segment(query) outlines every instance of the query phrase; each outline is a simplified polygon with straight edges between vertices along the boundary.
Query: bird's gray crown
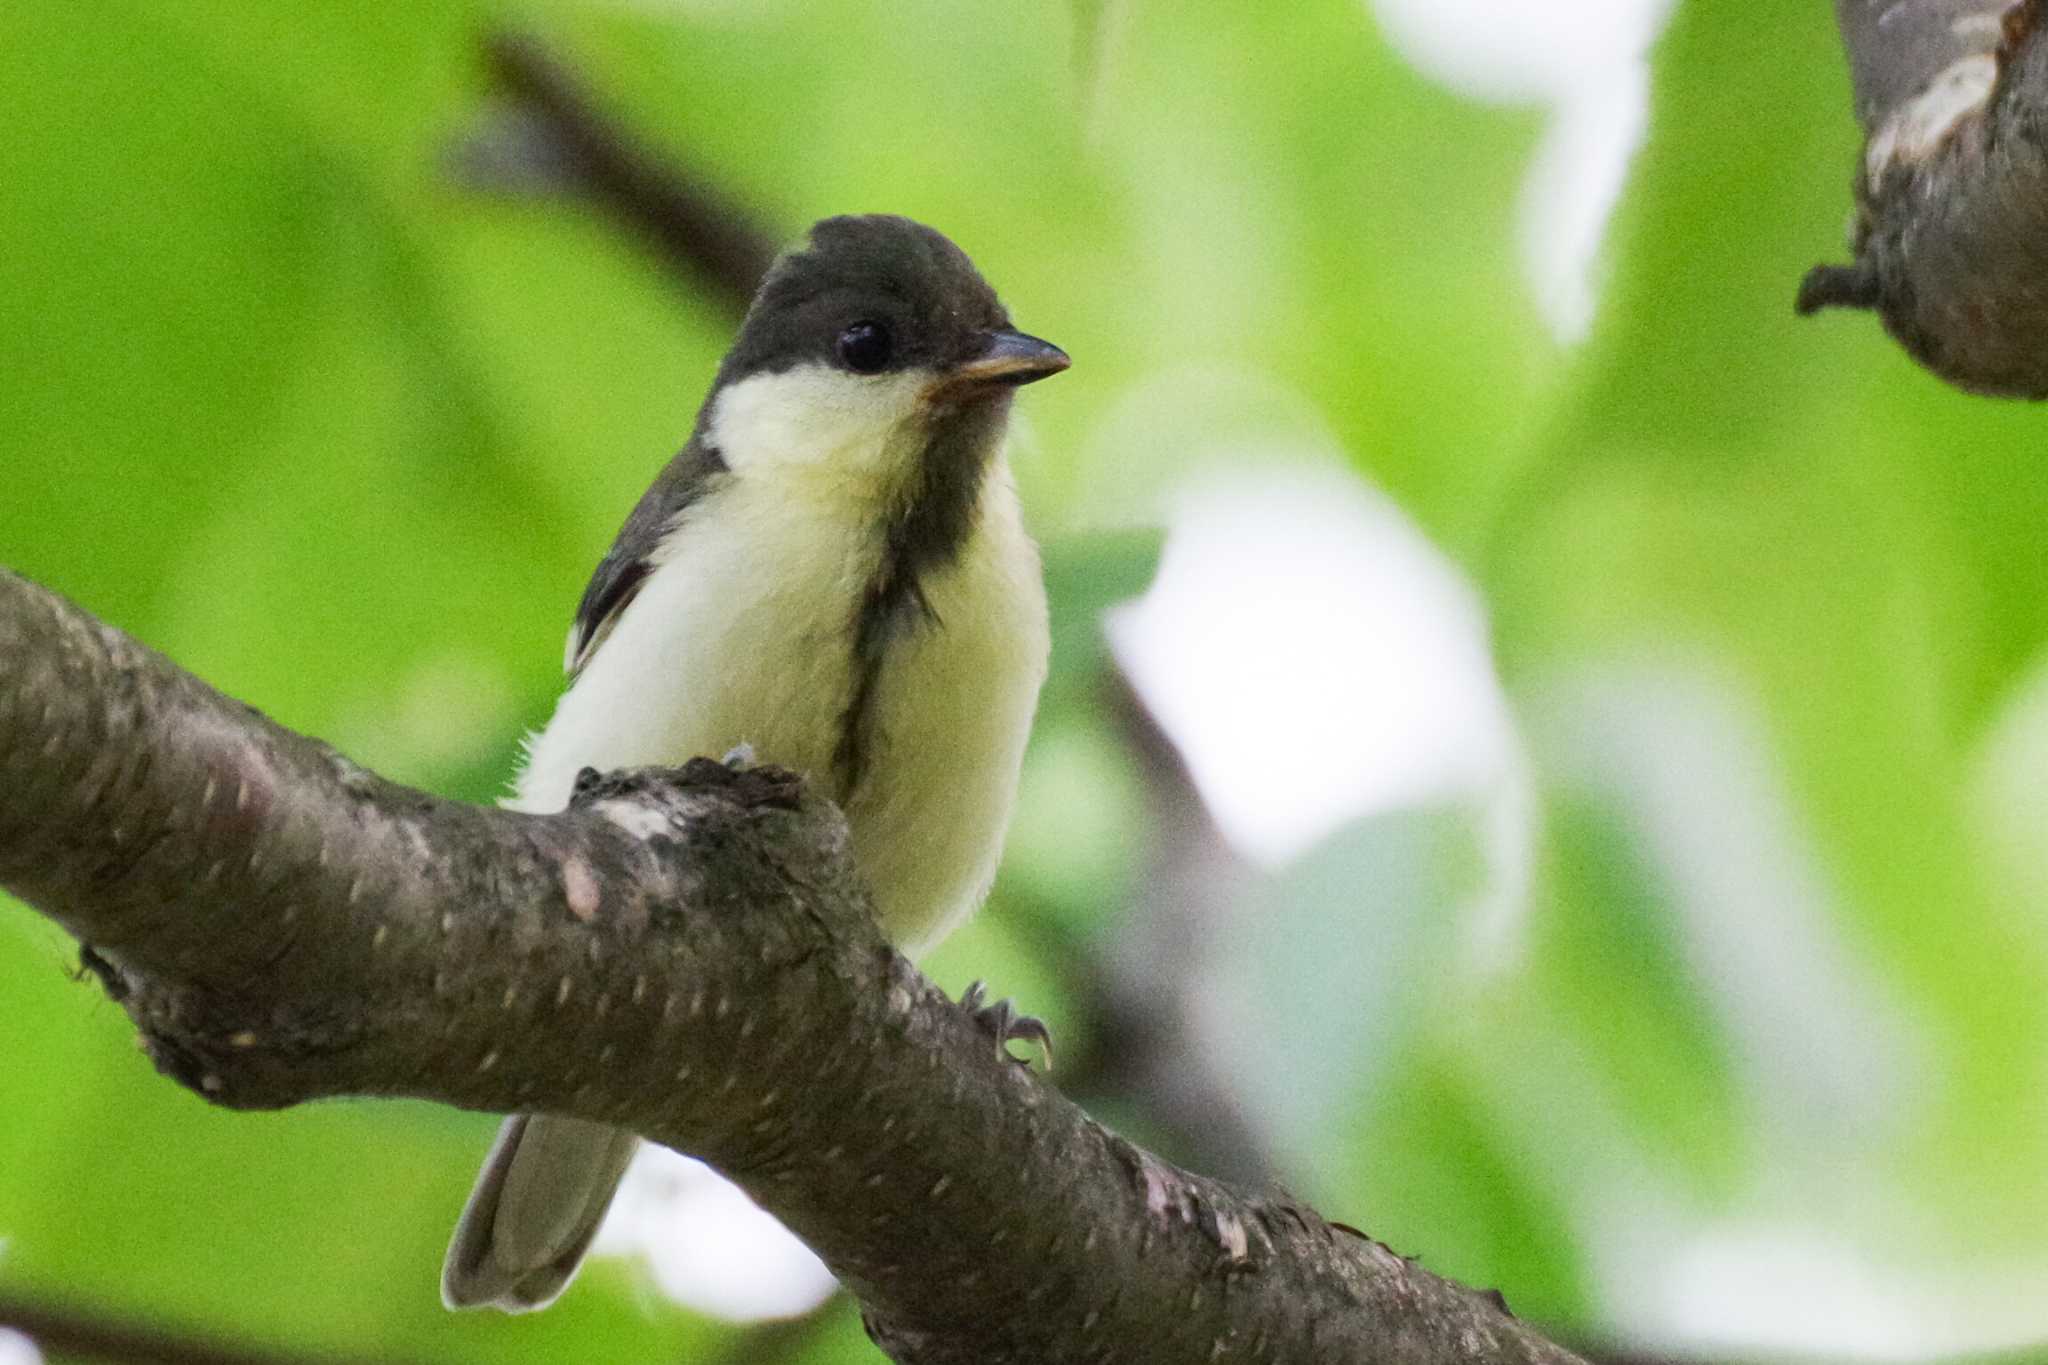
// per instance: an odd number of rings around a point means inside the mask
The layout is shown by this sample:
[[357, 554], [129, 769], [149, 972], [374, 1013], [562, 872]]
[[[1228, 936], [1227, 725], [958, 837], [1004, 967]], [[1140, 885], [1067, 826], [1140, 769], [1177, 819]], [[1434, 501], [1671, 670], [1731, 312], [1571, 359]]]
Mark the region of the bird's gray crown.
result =
[[[804, 246], [780, 256], [762, 283], [717, 379], [720, 385], [809, 363], [873, 373], [918, 368], [943, 369], [974, 357], [986, 343], [988, 333], [1009, 327], [1009, 319], [996, 295], [963, 251], [942, 233], [895, 214], [828, 217], [814, 225]], [[848, 351], [848, 333], [864, 325], [880, 332], [880, 363], [872, 365], [878, 346], [871, 336], [862, 343], [869, 349]]]

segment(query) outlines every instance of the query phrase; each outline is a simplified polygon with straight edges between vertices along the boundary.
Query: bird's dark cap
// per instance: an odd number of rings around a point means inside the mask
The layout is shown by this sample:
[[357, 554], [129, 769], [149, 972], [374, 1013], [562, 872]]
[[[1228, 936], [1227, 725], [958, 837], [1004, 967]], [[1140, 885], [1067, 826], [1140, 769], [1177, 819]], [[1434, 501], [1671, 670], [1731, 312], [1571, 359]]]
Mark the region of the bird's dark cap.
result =
[[892, 371], [919, 368], [945, 370], [967, 362], [984, 351], [990, 334], [1010, 328], [1007, 312], [965, 253], [941, 232], [895, 214], [828, 217], [811, 227], [806, 244], [779, 257], [760, 287], [718, 378], [720, 385], [809, 363], [843, 366], [842, 341], [849, 329], [866, 322], [886, 336], [886, 359], [879, 368]]

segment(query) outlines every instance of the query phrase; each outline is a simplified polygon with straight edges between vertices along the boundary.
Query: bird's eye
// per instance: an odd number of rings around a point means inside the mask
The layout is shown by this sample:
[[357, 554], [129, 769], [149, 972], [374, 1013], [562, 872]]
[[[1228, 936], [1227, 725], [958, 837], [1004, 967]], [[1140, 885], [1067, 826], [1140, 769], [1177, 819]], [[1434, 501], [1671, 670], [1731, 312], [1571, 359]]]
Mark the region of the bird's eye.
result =
[[889, 362], [892, 349], [889, 333], [881, 324], [862, 320], [851, 325], [840, 334], [837, 344], [837, 354], [846, 367], [858, 373], [873, 374], [882, 371]]

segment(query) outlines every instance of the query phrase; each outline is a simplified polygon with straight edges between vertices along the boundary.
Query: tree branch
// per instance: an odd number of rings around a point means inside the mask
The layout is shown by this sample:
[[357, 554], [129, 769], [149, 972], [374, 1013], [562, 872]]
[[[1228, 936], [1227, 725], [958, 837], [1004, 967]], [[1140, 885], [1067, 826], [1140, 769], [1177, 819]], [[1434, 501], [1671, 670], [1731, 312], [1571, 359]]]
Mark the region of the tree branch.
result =
[[883, 941], [848, 862], [844, 822], [785, 773], [695, 761], [684, 768], [586, 776], [567, 812], [540, 816], [460, 805], [393, 784], [213, 691], [164, 659], [26, 580], [0, 571], [0, 883], [80, 938], [86, 964], [133, 1018], [160, 1070], [220, 1105], [269, 1108], [332, 1095], [405, 1095], [481, 1110], [562, 1112], [618, 1125], [711, 1161], [810, 1244], [859, 1299], [872, 1336], [898, 1361], [925, 1364], [1126, 1360], [1458, 1362], [1572, 1360], [1479, 1293], [1440, 1279], [1283, 1196], [1254, 1196], [1174, 1168], [1106, 1131], [1017, 1063]]
[[1856, 109], [1867, 139], [1855, 184], [1857, 214], [1852, 234], [1853, 264], [1816, 266], [1802, 281], [1795, 306], [1802, 315], [1830, 307], [1874, 308], [1896, 340], [1925, 367], [1964, 389], [1999, 396], [2048, 397], [2048, 40], [2042, 39], [2045, 0], [1837, 0], [1837, 14], [1853, 73]]

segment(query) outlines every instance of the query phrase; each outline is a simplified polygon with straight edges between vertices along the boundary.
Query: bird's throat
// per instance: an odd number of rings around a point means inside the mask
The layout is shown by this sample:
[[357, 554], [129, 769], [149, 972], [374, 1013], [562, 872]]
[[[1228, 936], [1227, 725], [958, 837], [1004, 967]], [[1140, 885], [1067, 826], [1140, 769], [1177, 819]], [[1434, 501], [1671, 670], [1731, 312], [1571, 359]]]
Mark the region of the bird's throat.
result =
[[896, 507], [883, 519], [883, 552], [857, 601], [851, 626], [851, 689], [834, 755], [834, 780], [842, 803], [857, 790], [873, 747], [872, 720], [877, 686], [892, 649], [922, 630], [945, 628], [921, 588], [930, 575], [945, 569], [962, 554], [975, 533], [981, 497], [1004, 434], [1009, 406], [1007, 391], [969, 403], [944, 407], [930, 421], [923, 447]]

